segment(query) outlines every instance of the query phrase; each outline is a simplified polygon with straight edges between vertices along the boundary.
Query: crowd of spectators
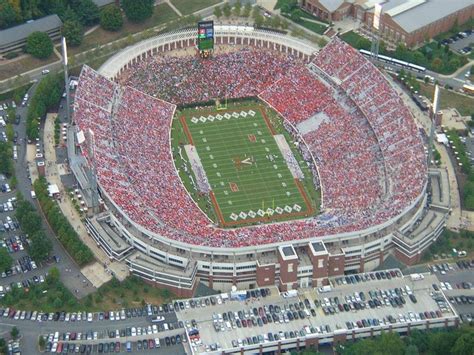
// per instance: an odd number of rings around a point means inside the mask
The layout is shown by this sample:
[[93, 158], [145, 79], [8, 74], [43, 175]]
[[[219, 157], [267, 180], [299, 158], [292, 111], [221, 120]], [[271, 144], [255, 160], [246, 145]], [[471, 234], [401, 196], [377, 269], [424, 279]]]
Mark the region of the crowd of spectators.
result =
[[278, 52], [265, 49], [246, 48], [224, 53], [216, 54], [204, 61], [199, 58], [190, 56], [151, 56], [135, 63], [120, 75], [119, 83], [130, 86], [154, 96], [179, 105], [195, 102], [205, 102], [225, 97], [232, 98], [238, 98], [254, 96], [283, 76], [291, 69], [302, 64], [300, 60], [290, 55], [282, 55]]
[[[90, 162], [89, 152], [93, 150], [99, 185], [112, 201], [134, 222], [161, 236], [183, 242], [214, 247], [238, 247], [279, 242], [361, 230], [383, 222], [397, 215], [418, 197], [426, 180], [426, 169], [423, 146], [409, 111], [381, 73], [356, 51], [345, 48], [337, 38], [315, 56], [313, 63], [331, 77], [341, 75], [332, 83], [323, 82], [306, 67], [287, 58], [253, 49], [246, 49], [216, 57], [209, 61], [200, 61], [194, 58], [152, 57], [137, 64], [116, 84], [84, 65], [81, 73], [75, 99], [75, 123], [87, 135], [81, 149]], [[196, 102], [219, 96], [227, 88], [231, 98], [258, 95], [278, 110], [291, 126], [292, 134], [299, 134], [295, 127], [308, 118], [319, 117], [319, 124], [301, 134], [306, 158], [314, 157], [319, 174], [324, 204], [320, 215], [302, 220], [232, 229], [217, 228], [198, 207], [182, 185], [170, 151], [170, 126], [176, 106], [153, 96], [179, 103]], [[348, 63], [357, 63], [357, 69], [349, 74]]]

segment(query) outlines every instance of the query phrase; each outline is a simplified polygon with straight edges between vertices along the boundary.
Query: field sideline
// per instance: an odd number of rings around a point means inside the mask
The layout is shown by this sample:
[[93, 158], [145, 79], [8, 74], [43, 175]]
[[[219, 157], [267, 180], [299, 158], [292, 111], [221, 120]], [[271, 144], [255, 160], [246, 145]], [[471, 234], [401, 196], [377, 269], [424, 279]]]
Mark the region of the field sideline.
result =
[[273, 136], [276, 132], [260, 106], [244, 106], [224, 111], [210, 110], [188, 110], [179, 116], [180, 122], [189, 143], [195, 146], [201, 160], [212, 190], [210, 196], [220, 226], [235, 226], [245, 224], [263, 223], [304, 217], [314, 214], [312, 203], [301, 182], [294, 178]]

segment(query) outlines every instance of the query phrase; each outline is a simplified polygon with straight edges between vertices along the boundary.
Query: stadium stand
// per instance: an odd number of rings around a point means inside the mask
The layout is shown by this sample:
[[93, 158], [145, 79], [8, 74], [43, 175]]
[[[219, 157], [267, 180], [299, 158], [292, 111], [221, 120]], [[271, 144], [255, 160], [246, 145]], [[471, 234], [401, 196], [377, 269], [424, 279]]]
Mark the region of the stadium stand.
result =
[[[246, 49], [214, 57], [212, 61], [199, 62], [195, 58], [153, 57], [136, 63], [123, 74], [118, 84], [108, 80], [85, 65], [81, 73], [75, 101], [75, 123], [90, 137], [82, 146], [83, 153], [87, 156], [87, 146], [92, 143], [100, 188], [131, 221], [162, 237], [186, 243], [214, 247], [239, 247], [280, 242], [361, 230], [383, 223], [398, 215], [419, 197], [426, 183], [426, 164], [422, 142], [411, 114], [380, 71], [357, 52], [336, 38], [315, 56], [311, 65], [325, 73], [325, 77], [334, 78], [333, 82], [318, 77], [311, 69], [294, 60], [253, 49]], [[169, 146], [169, 132], [175, 106], [140, 91], [177, 103], [199, 102], [222, 96], [227, 87], [229, 97], [259, 96], [277, 110], [286, 120], [285, 124], [293, 135], [300, 135], [296, 127], [306, 120], [317, 117], [318, 124], [306, 130], [301, 136], [305, 143], [304, 157], [314, 157], [319, 173], [323, 199], [322, 214], [309, 219], [233, 229], [221, 229], [211, 224], [206, 215], [199, 209], [183, 186], [176, 171]]]

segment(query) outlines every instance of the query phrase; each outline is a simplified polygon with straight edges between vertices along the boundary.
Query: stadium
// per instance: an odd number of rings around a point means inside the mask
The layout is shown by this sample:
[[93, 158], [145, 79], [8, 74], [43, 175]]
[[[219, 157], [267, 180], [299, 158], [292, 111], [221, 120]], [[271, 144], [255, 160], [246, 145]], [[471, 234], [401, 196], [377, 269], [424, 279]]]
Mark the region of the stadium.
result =
[[122, 50], [107, 61], [96, 71], [84, 65], [74, 97], [73, 136], [68, 142], [71, 167], [82, 190], [93, 200], [97, 190], [97, 206], [86, 220], [89, 233], [113, 260], [125, 262], [132, 273], [184, 296], [192, 295], [199, 283], [218, 290], [276, 285], [282, 290], [326, 284], [330, 276], [375, 269], [391, 254], [407, 264], [419, 261], [421, 253], [441, 234], [449, 207], [446, 173], [428, 169], [425, 142], [404, 95], [385, 74], [357, 51], [335, 36], [322, 50], [308, 42], [282, 33], [243, 26], [220, 25], [213, 28], [215, 47], [204, 59], [197, 49], [196, 28], [163, 34]]

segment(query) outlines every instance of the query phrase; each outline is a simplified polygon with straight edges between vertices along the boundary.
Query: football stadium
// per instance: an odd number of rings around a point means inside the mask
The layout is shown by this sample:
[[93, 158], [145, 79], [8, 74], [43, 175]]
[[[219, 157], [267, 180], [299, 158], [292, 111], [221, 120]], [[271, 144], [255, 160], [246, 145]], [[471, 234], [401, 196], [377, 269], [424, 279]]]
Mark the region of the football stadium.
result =
[[407, 264], [419, 261], [421, 253], [441, 234], [449, 208], [446, 172], [427, 168], [426, 135], [415, 121], [408, 98], [385, 72], [336, 36], [323, 48], [283, 33], [243, 26], [217, 25], [212, 27], [212, 44], [200, 51], [197, 29], [187, 29], [159, 35], [122, 50], [104, 63], [97, 71], [84, 65], [74, 97], [74, 146], [69, 150], [72, 169], [81, 188], [92, 196], [97, 193], [97, 205], [85, 221], [89, 233], [112, 259], [125, 262], [131, 272], [153, 283], [168, 287], [179, 295], [192, 295], [199, 283], [218, 290], [276, 285], [282, 290], [326, 284], [328, 277], [375, 269], [391, 255]]

